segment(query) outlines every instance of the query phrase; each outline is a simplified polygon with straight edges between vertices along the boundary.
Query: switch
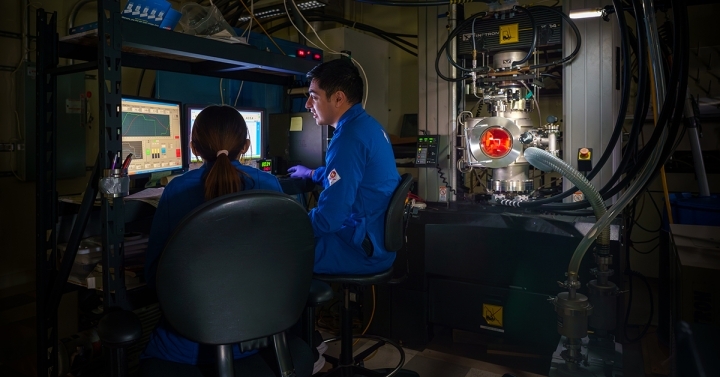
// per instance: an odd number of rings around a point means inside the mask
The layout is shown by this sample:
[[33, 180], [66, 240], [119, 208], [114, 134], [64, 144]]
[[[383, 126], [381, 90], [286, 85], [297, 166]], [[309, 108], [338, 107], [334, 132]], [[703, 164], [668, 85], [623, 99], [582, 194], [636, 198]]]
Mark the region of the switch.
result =
[[578, 171], [583, 172], [587, 172], [592, 170], [592, 148], [587, 148], [583, 147], [578, 149], [578, 154], [577, 161]]

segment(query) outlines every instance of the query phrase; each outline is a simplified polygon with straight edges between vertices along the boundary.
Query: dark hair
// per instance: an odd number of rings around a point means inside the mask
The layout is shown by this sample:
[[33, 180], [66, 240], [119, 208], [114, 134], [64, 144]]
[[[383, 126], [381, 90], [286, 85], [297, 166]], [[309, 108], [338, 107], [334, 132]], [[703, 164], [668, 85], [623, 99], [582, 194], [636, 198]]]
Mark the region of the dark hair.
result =
[[[238, 159], [246, 144], [248, 132], [245, 120], [235, 108], [227, 106], [208, 106], [199, 113], [194, 122], [191, 139], [192, 145], [196, 153], [204, 160], [212, 165], [204, 180], [205, 198], [208, 200], [231, 193], [242, 191], [244, 187], [243, 181], [240, 177], [239, 170], [233, 166], [231, 161]], [[227, 150], [227, 154], [217, 154], [222, 150]]]
[[358, 69], [349, 59], [342, 58], [319, 64], [306, 74], [309, 81], [315, 80], [320, 89], [325, 90], [328, 100], [332, 94], [338, 91], [344, 92], [350, 104], [355, 104], [361, 102], [363, 97], [364, 85]]

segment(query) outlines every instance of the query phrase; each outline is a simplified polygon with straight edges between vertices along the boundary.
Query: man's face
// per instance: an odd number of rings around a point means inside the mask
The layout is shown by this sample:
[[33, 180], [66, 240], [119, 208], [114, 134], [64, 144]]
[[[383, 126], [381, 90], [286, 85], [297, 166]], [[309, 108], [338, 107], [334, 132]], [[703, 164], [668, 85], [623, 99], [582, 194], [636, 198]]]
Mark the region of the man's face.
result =
[[318, 125], [334, 125], [337, 121], [337, 110], [331, 98], [328, 98], [325, 91], [319, 88], [317, 84], [317, 80], [313, 79], [309, 87], [309, 96], [306, 102], [305, 107], [310, 110]]

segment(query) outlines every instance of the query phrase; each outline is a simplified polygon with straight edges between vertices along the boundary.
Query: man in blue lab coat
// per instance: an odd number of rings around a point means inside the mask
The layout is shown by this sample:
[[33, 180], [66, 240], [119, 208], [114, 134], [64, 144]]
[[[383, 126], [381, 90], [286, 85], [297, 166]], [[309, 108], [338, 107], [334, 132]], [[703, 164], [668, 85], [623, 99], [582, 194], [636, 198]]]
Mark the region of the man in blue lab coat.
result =
[[292, 177], [309, 178], [324, 188], [319, 197], [318, 206], [309, 212], [313, 227], [316, 241], [314, 272], [326, 274], [368, 274], [383, 271], [390, 268], [395, 258], [395, 253], [387, 251], [384, 246], [384, 218], [391, 196], [400, 182], [389, 137], [381, 125], [364, 111], [362, 102], [364, 85], [357, 67], [348, 59], [338, 59], [317, 65], [306, 75], [310, 79], [309, 96], [305, 107], [311, 111], [318, 125], [326, 125], [336, 128], [327, 150], [325, 166], [314, 170], [298, 165], [288, 169]]

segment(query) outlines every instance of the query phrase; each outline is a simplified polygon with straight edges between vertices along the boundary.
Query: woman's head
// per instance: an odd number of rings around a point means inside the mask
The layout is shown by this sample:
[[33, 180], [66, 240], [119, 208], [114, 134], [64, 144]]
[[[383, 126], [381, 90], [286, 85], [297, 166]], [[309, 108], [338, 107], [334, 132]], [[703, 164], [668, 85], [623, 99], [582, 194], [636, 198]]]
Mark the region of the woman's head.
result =
[[249, 146], [248, 132], [246, 122], [236, 109], [226, 106], [209, 106], [201, 111], [196, 118], [193, 127], [190, 145], [194, 154], [199, 156], [211, 166], [205, 178], [205, 200], [244, 190], [244, 186], [237, 169], [232, 165], [232, 161], [237, 160], [239, 156], [245, 153]]
[[228, 106], [208, 106], [199, 113], [194, 122], [191, 138], [191, 146], [194, 154], [200, 156], [204, 161], [213, 162], [217, 159], [217, 152], [225, 150], [228, 151], [228, 159], [235, 160], [248, 149], [249, 145], [247, 126], [244, 119], [236, 109]]

